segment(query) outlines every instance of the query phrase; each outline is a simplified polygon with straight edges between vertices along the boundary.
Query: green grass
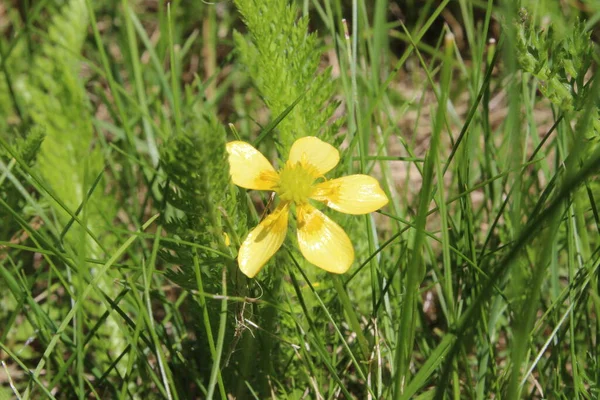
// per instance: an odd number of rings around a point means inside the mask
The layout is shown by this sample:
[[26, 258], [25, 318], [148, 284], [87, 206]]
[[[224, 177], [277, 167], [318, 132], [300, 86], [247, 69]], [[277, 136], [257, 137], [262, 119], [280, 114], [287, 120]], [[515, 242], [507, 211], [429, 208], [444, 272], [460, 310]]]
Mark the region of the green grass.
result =
[[[433, 2], [243, 0], [228, 2], [43, 0], [0, 3], [0, 342], [0, 399], [76, 398], [355, 399], [534, 398], [594, 399], [600, 395], [599, 319], [600, 213], [600, 108], [596, 35], [600, 8], [548, 1], [499, 2], [466, 0]], [[355, 247], [356, 261], [345, 275], [329, 275], [302, 258], [292, 228], [282, 248], [253, 280], [237, 269], [236, 252], [249, 230], [259, 222], [270, 195], [241, 189], [230, 183], [225, 142], [238, 139], [253, 143], [276, 165], [282, 162], [295, 138], [314, 134], [341, 149], [341, 162], [328, 178], [358, 173], [375, 175], [391, 201], [383, 210], [362, 217], [327, 212], [347, 232]]]

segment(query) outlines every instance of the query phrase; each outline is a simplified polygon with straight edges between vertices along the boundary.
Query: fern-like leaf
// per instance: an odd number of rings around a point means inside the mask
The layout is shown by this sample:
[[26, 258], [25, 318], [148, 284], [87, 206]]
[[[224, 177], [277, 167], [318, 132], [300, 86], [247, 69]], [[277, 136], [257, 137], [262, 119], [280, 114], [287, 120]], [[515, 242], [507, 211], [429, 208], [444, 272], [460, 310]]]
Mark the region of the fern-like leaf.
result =
[[238, 32], [234, 34], [236, 48], [254, 83], [274, 117], [278, 116], [299, 98], [303, 97], [290, 113], [278, 125], [280, 134], [276, 139], [281, 154], [287, 155], [292, 144], [297, 138], [309, 135], [317, 135], [330, 142], [338, 126], [328, 124], [338, 104], [330, 101], [333, 95], [334, 88], [330, 68], [319, 74], [318, 69], [322, 52], [316, 33], [308, 33], [308, 17], [298, 18], [299, 9], [285, 0], [236, 0], [235, 2], [250, 32], [250, 41]]
[[[191, 261], [194, 253], [198, 255], [202, 261], [203, 271], [220, 274], [220, 269], [213, 267], [227, 263], [231, 264], [231, 260], [218, 254], [229, 252], [226, 237], [238, 238], [247, 231], [246, 214], [241, 212], [239, 206], [245, 202], [234, 186], [230, 184], [229, 169], [225, 147], [226, 141], [225, 130], [214, 117], [191, 115], [187, 126], [183, 133], [172, 138], [162, 150], [161, 165], [166, 172], [169, 184], [163, 188], [167, 207], [164, 211], [165, 225], [169, 233], [180, 239], [202, 245], [202, 249], [193, 250], [180, 245], [168, 246], [162, 252], [163, 259], [180, 266], [181, 270], [168, 272], [168, 276], [177, 283], [185, 287], [192, 283], [192, 288], [197, 288]], [[216, 274], [215, 281], [220, 283], [220, 278]]]
[[[19, 81], [19, 89], [28, 117], [34, 125], [43, 127], [46, 132], [46, 138], [41, 148], [38, 171], [53, 190], [60, 195], [62, 201], [73, 211], [81, 205], [91, 184], [104, 167], [103, 155], [99, 149], [94, 147], [94, 137], [91, 114], [83, 84], [79, 78], [81, 63], [79, 54], [87, 34], [88, 12], [84, 0], [71, 0], [53, 19], [48, 32], [49, 40], [44, 43], [39, 54], [35, 57], [30, 74]], [[104, 232], [116, 210], [116, 203], [109, 197], [102, 195], [103, 188], [100, 184], [88, 203], [88, 227], [93, 232], [99, 233]], [[98, 246], [90, 240], [92, 251], [96, 256], [100, 256]], [[68, 221], [70, 215], [57, 207], [63, 221]]]

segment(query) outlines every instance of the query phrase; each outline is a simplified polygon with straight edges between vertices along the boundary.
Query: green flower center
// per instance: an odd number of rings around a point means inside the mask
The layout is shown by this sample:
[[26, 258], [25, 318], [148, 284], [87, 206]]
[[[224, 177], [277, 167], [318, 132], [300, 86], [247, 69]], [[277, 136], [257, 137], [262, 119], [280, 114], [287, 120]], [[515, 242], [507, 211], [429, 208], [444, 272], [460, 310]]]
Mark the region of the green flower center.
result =
[[275, 190], [279, 195], [282, 201], [292, 201], [296, 203], [305, 203], [312, 196], [314, 189], [313, 185], [316, 179], [317, 175], [315, 168], [309, 165], [299, 162], [293, 164], [288, 161], [284, 167], [279, 172], [279, 183]]

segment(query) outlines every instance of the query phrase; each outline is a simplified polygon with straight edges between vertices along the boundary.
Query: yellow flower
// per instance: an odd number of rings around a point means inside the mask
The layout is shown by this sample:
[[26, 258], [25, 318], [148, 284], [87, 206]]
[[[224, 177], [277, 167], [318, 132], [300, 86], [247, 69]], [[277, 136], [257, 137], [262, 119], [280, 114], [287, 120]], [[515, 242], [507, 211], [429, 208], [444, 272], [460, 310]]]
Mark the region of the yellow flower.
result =
[[229, 155], [230, 172], [233, 183], [247, 189], [273, 191], [279, 196], [280, 201], [276, 209], [249, 233], [239, 249], [238, 261], [241, 271], [250, 278], [254, 277], [281, 246], [286, 236], [289, 210], [292, 203], [296, 205], [298, 243], [302, 254], [311, 263], [327, 271], [340, 274], [346, 272], [350, 267], [354, 259], [354, 250], [349, 238], [341, 227], [309, 203], [309, 199], [319, 201], [333, 209], [348, 214], [365, 214], [375, 211], [388, 203], [387, 197], [375, 179], [367, 175], [352, 175], [336, 179], [328, 180], [323, 176], [335, 167], [339, 161], [339, 153], [337, 149], [315, 137], [308, 136], [298, 139], [291, 147], [288, 161], [281, 170], [276, 171], [266, 158], [256, 149], [246, 142], [234, 141], [227, 143], [227, 151]]

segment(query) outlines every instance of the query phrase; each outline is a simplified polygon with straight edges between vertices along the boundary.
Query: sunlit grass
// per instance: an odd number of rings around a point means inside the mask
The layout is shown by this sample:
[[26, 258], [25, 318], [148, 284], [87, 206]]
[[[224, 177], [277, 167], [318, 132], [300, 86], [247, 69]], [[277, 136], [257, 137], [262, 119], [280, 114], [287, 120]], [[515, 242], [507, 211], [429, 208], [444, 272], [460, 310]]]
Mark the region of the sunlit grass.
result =
[[[597, 398], [600, 379], [598, 345], [600, 217], [598, 210], [600, 153], [596, 44], [588, 37], [600, 10], [525, 1], [519, 10], [510, 2], [354, 1], [294, 2], [288, 19], [261, 24], [252, 3], [239, 0], [248, 27], [232, 2], [44, 1], [0, 4], [0, 141], [0, 398], [328, 398], [567, 398]], [[239, 139], [255, 145], [278, 168], [297, 135], [317, 135], [340, 150], [341, 160], [331, 178], [358, 173], [375, 176], [390, 201], [382, 210], [362, 216], [326, 213], [348, 232], [356, 257], [348, 272], [338, 276], [319, 270], [302, 258], [294, 233], [253, 280], [240, 273], [236, 255], [248, 232], [277, 207], [268, 194], [243, 190], [230, 183], [225, 142]], [[285, 12], [279, 0], [261, 0], [271, 13]], [[243, 45], [258, 37], [265, 41], [256, 54]], [[292, 24], [301, 16], [309, 18], [306, 29]]]

